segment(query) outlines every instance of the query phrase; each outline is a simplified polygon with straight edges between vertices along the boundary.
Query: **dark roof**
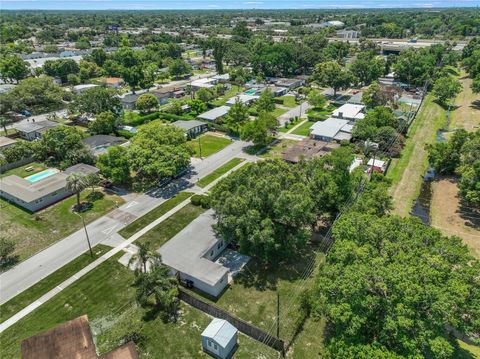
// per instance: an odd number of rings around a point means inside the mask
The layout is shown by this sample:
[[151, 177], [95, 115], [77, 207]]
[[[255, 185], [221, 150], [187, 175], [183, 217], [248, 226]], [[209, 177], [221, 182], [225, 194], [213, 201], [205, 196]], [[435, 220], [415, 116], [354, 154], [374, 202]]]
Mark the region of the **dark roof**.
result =
[[21, 344], [22, 359], [65, 359], [69, 358], [82, 359], [138, 359], [138, 355], [134, 343], [130, 342], [102, 356], [97, 356], [95, 345], [89, 324], [88, 317], [85, 315], [59, 325], [44, 332], [23, 340]]
[[127, 141], [123, 137], [119, 137], [107, 135], [95, 135], [84, 139], [83, 140], [84, 143], [91, 148], [95, 148], [101, 146], [112, 146], [121, 144]]
[[187, 131], [194, 128], [205, 125], [207, 125], [206, 123], [201, 121], [195, 120], [191, 120], [187, 121], [183, 120], [179, 120], [174, 122], [171, 124], [185, 131]]
[[99, 169], [93, 166], [87, 164], [81, 163], [74, 165], [66, 169], [65, 169], [64, 173], [68, 175], [74, 173], [78, 173], [84, 175], [84, 176], [93, 173], [98, 173]]

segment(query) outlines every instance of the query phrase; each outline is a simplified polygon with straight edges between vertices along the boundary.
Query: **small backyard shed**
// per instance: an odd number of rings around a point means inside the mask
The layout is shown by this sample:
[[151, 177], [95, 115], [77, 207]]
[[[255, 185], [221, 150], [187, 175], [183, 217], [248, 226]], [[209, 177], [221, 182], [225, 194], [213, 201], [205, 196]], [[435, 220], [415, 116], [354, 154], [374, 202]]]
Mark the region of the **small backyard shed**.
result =
[[216, 358], [224, 359], [231, 358], [237, 346], [237, 334], [238, 330], [231, 324], [227, 321], [219, 318], [214, 318], [201, 334], [202, 342], [202, 350]]

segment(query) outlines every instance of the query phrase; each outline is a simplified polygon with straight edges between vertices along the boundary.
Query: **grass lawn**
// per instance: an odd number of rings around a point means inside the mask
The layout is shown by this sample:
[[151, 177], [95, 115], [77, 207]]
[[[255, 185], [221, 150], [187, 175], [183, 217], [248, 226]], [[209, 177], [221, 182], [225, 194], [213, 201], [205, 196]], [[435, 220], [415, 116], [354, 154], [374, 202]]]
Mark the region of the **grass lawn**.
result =
[[13, 128], [7, 128], [7, 130], [6, 134], [3, 128], [1, 128], [0, 131], [0, 136], [5, 136], [10, 135], [16, 133], [16, 130]]
[[[179, 316], [176, 323], [165, 323], [158, 317], [145, 318], [145, 309], [135, 307], [135, 290], [131, 285], [133, 278], [133, 273], [117, 262], [121, 253], [101, 265], [14, 325], [0, 334], [0, 340], [2, 344], [2, 358], [19, 358], [21, 340], [46, 330], [54, 326], [87, 313], [99, 352], [104, 353], [118, 346], [121, 339], [126, 333], [138, 332], [142, 339], [142, 344], [138, 346], [141, 358], [210, 358], [201, 351], [200, 334], [212, 319], [202, 312], [182, 303], [179, 309]], [[265, 358], [278, 358], [277, 352], [243, 335], [239, 335], [239, 346], [235, 358], [258, 358], [261, 352]]]
[[394, 213], [403, 216], [407, 216], [411, 209], [414, 201], [419, 194], [423, 176], [428, 166], [428, 154], [425, 148], [426, 145], [435, 141], [437, 130], [445, 124], [445, 111], [437, 104], [433, 101], [433, 97], [430, 93], [425, 99], [421, 108], [409, 129], [408, 138], [402, 151], [400, 159], [391, 166], [386, 176], [392, 180], [391, 192], [393, 199], [394, 209]]
[[273, 159], [274, 158], [283, 158], [283, 151], [297, 143], [298, 141], [293, 140], [289, 139], [282, 139], [274, 144], [273, 146], [269, 147], [267, 151], [261, 154], [260, 157]]
[[480, 102], [479, 95], [472, 92], [471, 85], [472, 79], [467, 77], [465, 73], [463, 73], [460, 79], [462, 86], [462, 92], [456, 97], [455, 104], [456, 108], [452, 111], [451, 116], [450, 129], [457, 129], [462, 128], [468, 131], [474, 131], [480, 124]]
[[234, 158], [229, 161], [206, 176], [200, 179], [197, 183], [198, 186], [203, 188], [224, 174], [244, 161], [244, 159], [238, 158]]
[[310, 128], [314, 123], [315, 125], [316, 121], [306, 121], [300, 125], [290, 133], [303, 136], [309, 136], [310, 134]]
[[93, 248], [94, 257], [91, 257], [89, 252], [83, 254], [59, 269], [24, 291], [0, 306], [0, 322], [3, 322], [52, 289], [104, 254], [111, 250], [110, 247], [99, 244]]
[[[280, 338], [288, 341], [294, 336], [295, 324], [299, 314], [300, 296], [293, 297], [299, 292], [301, 283], [306, 285], [301, 288], [308, 288], [313, 283], [315, 274], [310, 272], [305, 282], [300, 278], [311, 261], [313, 256], [316, 256], [317, 264], [324, 259], [323, 254], [314, 252], [310, 246], [296, 257], [303, 259], [293, 261], [289, 263], [281, 263], [275, 268], [266, 268], [253, 258], [235, 278], [233, 282], [214, 304], [245, 320], [267, 331], [273, 330], [272, 324], [275, 323], [277, 303], [277, 290], [280, 296], [280, 314], [282, 319], [280, 323]], [[318, 339], [322, 337], [322, 331], [319, 327], [316, 334]], [[212, 301], [209, 297], [205, 300]]]
[[200, 157], [200, 144], [201, 146], [201, 158], [207, 157], [221, 150], [233, 142], [230, 139], [209, 134], [204, 134], [195, 139], [191, 140], [188, 142], [191, 148], [193, 149], [195, 157]]
[[283, 100], [283, 104], [284, 106], [292, 108], [297, 106], [297, 104], [294, 96], [287, 95], [285, 96], [278, 97], [278, 99], [282, 99]]
[[282, 115], [288, 111], [288, 110], [281, 108], [276, 107], [274, 110], [273, 112], [272, 110], [272, 115], [276, 118]]
[[128, 225], [118, 232], [121, 236], [127, 239], [140, 230], [175, 207], [186, 199], [194, 194], [190, 192], [180, 192], [171, 198], [161, 204], [152, 210]]
[[[82, 227], [82, 221], [77, 214], [72, 213], [71, 208], [76, 202], [76, 196], [72, 196], [35, 213], [31, 213], [0, 198], [0, 227], [4, 236], [12, 240], [16, 243], [16, 248], [14, 254], [19, 256], [21, 261], [74, 232]], [[123, 203], [123, 199], [119, 196], [105, 193], [104, 197], [93, 202], [93, 207], [83, 214], [86, 223], [89, 223], [116, 208], [116, 203], [119, 205]], [[92, 189], [87, 189], [82, 192], [81, 197], [84, 201]]]
[[[0, 174], [0, 178], [3, 177], [11, 175], [16, 175], [23, 178], [34, 174], [42, 171], [48, 168], [44, 163], [38, 162], [32, 162], [22, 166], [12, 169]], [[29, 167], [33, 167], [33, 170], [29, 171], [24, 170]]]
[[170, 239], [173, 237], [206, 210], [198, 206], [194, 206], [193, 204], [188, 204], [177, 212], [169, 217], [165, 220], [146, 233], [137, 240], [144, 243], [149, 242], [153, 248], [159, 248]]
[[224, 94], [213, 101], [212, 100], [211, 104], [217, 107], [220, 106], [225, 105], [226, 102], [232, 97], [245, 90], [244, 89], [244, 88], [237, 85], [232, 85], [230, 89], [226, 90]]

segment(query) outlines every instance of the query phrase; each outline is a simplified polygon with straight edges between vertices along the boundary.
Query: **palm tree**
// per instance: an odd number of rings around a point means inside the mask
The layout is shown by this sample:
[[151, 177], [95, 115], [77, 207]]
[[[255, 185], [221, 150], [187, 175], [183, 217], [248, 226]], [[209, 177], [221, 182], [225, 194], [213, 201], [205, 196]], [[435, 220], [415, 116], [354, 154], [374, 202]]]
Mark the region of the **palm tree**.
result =
[[100, 180], [100, 176], [96, 173], [89, 173], [85, 178], [86, 185], [91, 186], [92, 191], [91, 194], [93, 195], [95, 191], [95, 186], [98, 185], [98, 184]]
[[1, 116], [0, 119], [0, 126], [2, 126], [4, 131], [4, 135], [6, 136], [7, 134], [7, 130], [6, 126], [10, 123], [10, 120], [5, 117]]
[[75, 193], [76, 193], [77, 199], [77, 210], [80, 210], [81, 205], [80, 202], [80, 194], [82, 190], [86, 188], [85, 181], [85, 177], [78, 173], [74, 172], [67, 177], [66, 182], [66, 188], [71, 191]]
[[170, 269], [166, 266], [160, 263], [155, 262], [150, 268], [149, 272], [144, 272], [137, 270], [135, 272], [135, 279], [133, 285], [136, 289], [136, 302], [145, 307], [149, 305], [149, 298], [153, 295], [155, 302], [155, 307], [163, 311], [166, 316], [175, 318], [176, 306], [178, 299], [178, 283], [175, 277], [170, 274]]
[[147, 272], [147, 265], [150, 261], [150, 265], [161, 264], [161, 257], [159, 253], [151, 249], [150, 242], [142, 243], [141, 242], [137, 244], [138, 249], [137, 253], [132, 256], [129, 262], [129, 267], [134, 264], [136, 268], [135, 270], [145, 273]]

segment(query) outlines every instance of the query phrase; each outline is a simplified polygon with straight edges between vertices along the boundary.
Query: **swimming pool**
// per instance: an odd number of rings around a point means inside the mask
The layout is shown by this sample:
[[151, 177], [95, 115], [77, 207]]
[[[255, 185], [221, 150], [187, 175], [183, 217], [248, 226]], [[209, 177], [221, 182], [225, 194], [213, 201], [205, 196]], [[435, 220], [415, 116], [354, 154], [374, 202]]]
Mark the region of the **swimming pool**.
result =
[[33, 183], [48, 177], [55, 174], [59, 172], [59, 170], [57, 169], [52, 168], [37, 173], [27, 177], [25, 177], [26, 180]]
[[254, 95], [256, 94], [258, 90], [256, 89], [252, 89], [245, 91], [245, 94], [250, 95]]

